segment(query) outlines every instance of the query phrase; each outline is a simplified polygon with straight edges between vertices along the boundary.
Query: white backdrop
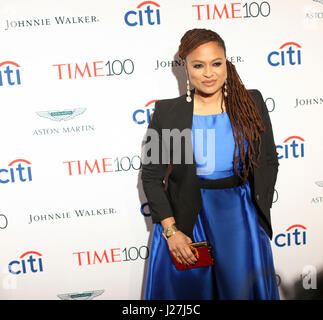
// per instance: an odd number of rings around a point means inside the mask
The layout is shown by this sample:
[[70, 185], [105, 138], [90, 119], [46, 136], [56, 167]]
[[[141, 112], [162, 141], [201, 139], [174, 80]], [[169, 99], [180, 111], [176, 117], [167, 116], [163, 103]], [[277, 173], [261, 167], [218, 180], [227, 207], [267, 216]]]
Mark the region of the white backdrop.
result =
[[274, 236], [272, 244], [281, 299], [291, 299], [315, 293], [323, 270], [322, 244], [323, 201], [322, 136], [319, 130], [323, 113], [322, 66], [323, 1], [315, 0], [222, 1], [170, 0], [146, 1], [124, 0], [119, 3], [101, 0], [41, 0], [0, 0], [0, 91], [1, 95], [0, 220], [0, 299], [142, 299], [152, 225], [140, 178], [140, 164], [141, 144], [155, 100], [175, 97], [185, 92], [184, 69], [177, 55], [180, 38], [189, 29], [199, 27], [211, 29], [219, 33], [226, 42], [228, 58], [234, 63], [246, 87], [259, 89], [262, 93], [271, 116], [280, 164], [272, 213]]

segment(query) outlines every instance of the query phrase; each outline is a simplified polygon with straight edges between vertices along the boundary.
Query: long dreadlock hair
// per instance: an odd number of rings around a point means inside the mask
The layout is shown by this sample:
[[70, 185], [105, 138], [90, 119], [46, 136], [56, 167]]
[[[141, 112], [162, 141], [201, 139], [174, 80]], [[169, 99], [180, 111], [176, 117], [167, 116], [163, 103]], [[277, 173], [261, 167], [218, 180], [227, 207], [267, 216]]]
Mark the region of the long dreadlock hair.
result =
[[[227, 113], [230, 119], [235, 143], [234, 154], [234, 170], [241, 179], [246, 182], [250, 170], [252, 166], [258, 166], [260, 156], [261, 140], [260, 132], [265, 131], [259, 112], [253, 100], [241, 80], [234, 65], [226, 59], [227, 75], [227, 96], [224, 95], [224, 85], [222, 88], [222, 92], [224, 99]], [[215, 31], [204, 29], [193, 29], [186, 32], [182, 38], [179, 48], [179, 55], [181, 59], [185, 60], [188, 54], [202, 44], [214, 41], [223, 49], [226, 57], [226, 48], [223, 40]], [[242, 165], [242, 174], [239, 172], [238, 165], [239, 161]], [[257, 153], [254, 146], [254, 142], [258, 142], [258, 148]], [[246, 145], [245, 140], [248, 140], [247, 157], [246, 156]], [[237, 156], [237, 148], [239, 152]], [[256, 160], [254, 159], [257, 154]]]

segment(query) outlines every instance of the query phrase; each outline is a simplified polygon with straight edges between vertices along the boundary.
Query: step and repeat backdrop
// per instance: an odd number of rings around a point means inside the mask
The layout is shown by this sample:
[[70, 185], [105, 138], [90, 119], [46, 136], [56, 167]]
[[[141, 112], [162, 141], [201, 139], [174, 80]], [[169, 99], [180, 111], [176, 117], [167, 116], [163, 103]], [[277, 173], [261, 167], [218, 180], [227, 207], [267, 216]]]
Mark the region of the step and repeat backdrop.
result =
[[216, 1], [208, 0], [158, 0], [154, 1], [126, 0], [119, 2], [99, 0], [0, 0], [0, 75], [1, 117], [0, 132], [1, 142], [0, 173], [0, 299], [142, 299], [149, 254], [149, 245], [153, 227], [141, 180], [141, 146], [156, 100], [175, 97], [185, 93], [186, 80], [183, 64], [177, 53], [180, 38], [187, 30], [197, 27], [212, 29], [220, 34], [226, 42], [228, 59], [235, 65], [246, 87], [261, 90], [271, 117], [280, 165], [272, 210], [274, 234], [272, 244], [278, 283], [282, 299], [309, 298], [319, 292], [323, 269], [322, 242], [323, 206], [322, 134], [320, 129], [323, 115], [322, 71], [323, 65], [323, 0]]

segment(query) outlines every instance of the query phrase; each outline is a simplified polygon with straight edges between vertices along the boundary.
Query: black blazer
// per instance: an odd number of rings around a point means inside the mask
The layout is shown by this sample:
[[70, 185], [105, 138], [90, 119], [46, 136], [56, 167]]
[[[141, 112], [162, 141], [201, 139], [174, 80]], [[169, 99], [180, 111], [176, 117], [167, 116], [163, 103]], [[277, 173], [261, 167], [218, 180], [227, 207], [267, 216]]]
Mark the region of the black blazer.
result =
[[[143, 188], [147, 198], [153, 223], [157, 223], [166, 218], [173, 216], [179, 229], [193, 240], [193, 229], [198, 214], [201, 208], [202, 202], [198, 178], [196, 174], [196, 163], [193, 155], [193, 164], [185, 164], [183, 160], [180, 164], [173, 164], [172, 159], [174, 152], [172, 144], [171, 146], [169, 162], [171, 165], [161, 163], [157, 164], [147, 163], [142, 165], [142, 176]], [[270, 212], [278, 170], [278, 161], [271, 123], [267, 108], [261, 94], [258, 90], [248, 90], [257, 107], [265, 127], [265, 132], [261, 133], [262, 142], [261, 145], [261, 153], [258, 168], [254, 167], [249, 174], [248, 179], [250, 184], [253, 202], [257, 210], [259, 223], [272, 240], [272, 232]], [[186, 100], [186, 94], [177, 98], [157, 101], [155, 105], [155, 110], [148, 127], [156, 130], [161, 135], [161, 129], [176, 129], [183, 130], [187, 128], [191, 129], [192, 125], [193, 111], [193, 100], [189, 104]], [[193, 153], [192, 144], [190, 139], [189, 143], [181, 143], [181, 154], [185, 156], [185, 151]], [[160, 151], [162, 151], [162, 143], [160, 143]], [[259, 149], [255, 144], [255, 151]], [[149, 142], [149, 137], [145, 142]]]

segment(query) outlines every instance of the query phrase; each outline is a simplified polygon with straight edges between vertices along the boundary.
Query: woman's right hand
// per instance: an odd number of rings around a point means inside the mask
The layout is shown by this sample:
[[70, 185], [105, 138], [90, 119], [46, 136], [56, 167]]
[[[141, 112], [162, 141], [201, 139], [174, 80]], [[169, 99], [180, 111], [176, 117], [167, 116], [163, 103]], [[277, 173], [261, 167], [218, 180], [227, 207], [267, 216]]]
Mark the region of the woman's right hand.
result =
[[190, 248], [189, 245], [192, 241], [191, 239], [182, 232], [178, 230], [178, 231], [167, 239], [167, 241], [169, 248], [171, 254], [175, 257], [177, 261], [181, 264], [183, 263], [187, 265], [192, 264], [196, 264], [197, 260]]

